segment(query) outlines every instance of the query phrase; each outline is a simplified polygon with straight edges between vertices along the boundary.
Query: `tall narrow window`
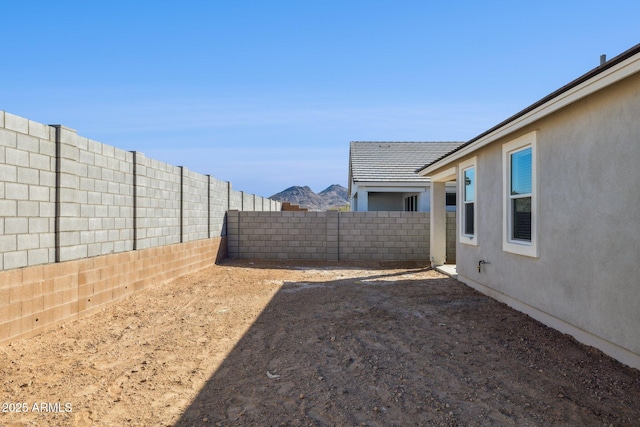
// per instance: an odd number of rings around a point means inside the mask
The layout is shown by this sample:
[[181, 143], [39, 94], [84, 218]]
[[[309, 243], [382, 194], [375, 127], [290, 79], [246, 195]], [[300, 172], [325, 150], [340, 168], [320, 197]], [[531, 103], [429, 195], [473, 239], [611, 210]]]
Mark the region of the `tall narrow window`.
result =
[[468, 236], [474, 236], [474, 214], [475, 192], [475, 169], [472, 167], [463, 171], [464, 187], [464, 234]]
[[503, 217], [503, 250], [522, 255], [538, 257], [537, 242], [537, 226], [536, 145], [536, 132], [532, 132], [503, 145], [503, 186], [504, 190]]
[[477, 245], [477, 202], [476, 161], [476, 157], [463, 162], [459, 166], [458, 183], [458, 194], [460, 194], [460, 202], [461, 204], [458, 216], [459, 241], [466, 244]]
[[511, 239], [531, 242], [532, 211], [531, 207], [532, 195], [532, 148], [528, 147], [514, 153], [510, 154], [510, 163], [511, 167], [510, 186], [511, 211], [510, 215], [511, 219]]

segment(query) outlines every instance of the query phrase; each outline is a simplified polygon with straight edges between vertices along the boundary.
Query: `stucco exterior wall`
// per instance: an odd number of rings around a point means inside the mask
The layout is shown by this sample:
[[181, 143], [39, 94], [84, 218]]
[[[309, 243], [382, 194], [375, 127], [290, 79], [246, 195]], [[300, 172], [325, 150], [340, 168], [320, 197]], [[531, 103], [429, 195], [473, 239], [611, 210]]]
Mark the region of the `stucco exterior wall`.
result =
[[[460, 280], [525, 312], [542, 321], [635, 367], [640, 367], [640, 266], [638, 259], [640, 252], [640, 188], [637, 177], [640, 150], [640, 75], [635, 75], [574, 103], [545, 118], [474, 153], [477, 157], [477, 246], [457, 243], [457, 268]], [[537, 129], [539, 258], [517, 255], [502, 251], [502, 144]], [[488, 261], [479, 274], [477, 268], [479, 259]]]

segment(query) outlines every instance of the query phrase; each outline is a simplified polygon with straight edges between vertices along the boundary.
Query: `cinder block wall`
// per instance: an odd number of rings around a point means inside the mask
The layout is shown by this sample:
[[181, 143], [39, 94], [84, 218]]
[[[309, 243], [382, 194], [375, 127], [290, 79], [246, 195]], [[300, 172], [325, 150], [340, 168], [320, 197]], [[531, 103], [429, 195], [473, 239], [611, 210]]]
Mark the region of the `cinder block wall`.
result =
[[451, 264], [456, 263], [456, 244], [457, 236], [456, 232], [457, 228], [456, 217], [456, 212], [447, 212], [446, 215], [446, 262]]
[[[228, 256], [232, 258], [324, 260], [333, 261], [361, 261], [374, 260], [397, 261], [423, 261], [429, 259], [429, 213], [421, 212], [306, 212], [294, 211], [272, 212], [248, 212], [230, 211], [228, 215]], [[448, 238], [455, 251], [455, 212], [448, 215], [448, 226], [453, 228]], [[455, 252], [447, 254], [448, 259], [455, 259]]]
[[[17, 268], [29, 265], [42, 264], [55, 261], [56, 195], [54, 190], [56, 183], [56, 160], [55, 129], [41, 124], [12, 115], [0, 112], [0, 254], [0, 270]], [[65, 186], [68, 179], [65, 175]]]
[[345, 212], [340, 215], [339, 232], [339, 251], [341, 259], [370, 260], [429, 260], [429, 215], [424, 213], [408, 212]]
[[181, 236], [180, 223], [181, 177], [181, 168], [146, 157], [143, 153], [134, 152], [136, 173], [135, 172], [136, 185], [135, 209], [136, 215], [136, 249], [142, 249], [171, 244], [180, 243]]
[[59, 177], [59, 186], [51, 189], [54, 193], [59, 191], [59, 233], [58, 262], [133, 250], [133, 203], [133, 154], [77, 135], [76, 131], [60, 126], [54, 128], [54, 146], [58, 142], [57, 173]]
[[57, 263], [53, 263], [4, 271], [0, 271], [0, 345], [19, 338], [33, 335], [63, 322], [84, 317], [135, 292], [150, 286], [161, 284], [193, 271], [206, 267], [216, 260], [225, 244], [223, 237], [199, 240], [182, 244], [165, 245], [152, 248]]
[[47, 126], [0, 110], [0, 344], [42, 330], [62, 321], [83, 316], [132, 292], [153, 284], [161, 283], [210, 264], [226, 253], [226, 212], [229, 208], [262, 210], [265, 205], [279, 210], [280, 203], [232, 190], [230, 183], [149, 158], [138, 152], [128, 152], [78, 135], [74, 130], [61, 126]]

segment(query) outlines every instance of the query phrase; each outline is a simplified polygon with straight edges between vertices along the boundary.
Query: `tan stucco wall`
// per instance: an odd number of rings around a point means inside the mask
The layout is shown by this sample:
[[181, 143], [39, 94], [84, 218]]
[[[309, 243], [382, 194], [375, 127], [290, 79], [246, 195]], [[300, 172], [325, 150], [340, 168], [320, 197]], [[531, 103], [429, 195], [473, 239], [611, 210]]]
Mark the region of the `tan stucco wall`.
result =
[[[571, 105], [474, 153], [477, 157], [477, 247], [457, 243], [457, 269], [461, 280], [532, 315], [542, 321], [599, 348], [630, 365], [640, 367], [640, 179], [640, 75], [635, 75]], [[537, 129], [539, 232], [539, 259], [502, 251], [502, 144]], [[489, 261], [478, 274], [477, 266], [480, 259]]]

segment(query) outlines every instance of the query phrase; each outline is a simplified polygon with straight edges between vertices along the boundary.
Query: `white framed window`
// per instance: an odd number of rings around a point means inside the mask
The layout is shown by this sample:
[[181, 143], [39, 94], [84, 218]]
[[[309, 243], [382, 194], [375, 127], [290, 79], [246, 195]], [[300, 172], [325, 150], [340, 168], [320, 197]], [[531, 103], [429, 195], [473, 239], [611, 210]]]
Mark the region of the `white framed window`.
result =
[[459, 164], [459, 170], [458, 178], [459, 186], [458, 193], [460, 196], [460, 210], [458, 213], [458, 219], [459, 240], [461, 243], [478, 246], [477, 231], [477, 176], [476, 157], [474, 157]]
[[537, 232], [538, 217], [537, 204], [537, 154], [536, 148], [537, 132], [533, 131], [507, 143], [502, 146], [503, 186], [503, 250], [509, 252], [532, 257], [538, 257]]

